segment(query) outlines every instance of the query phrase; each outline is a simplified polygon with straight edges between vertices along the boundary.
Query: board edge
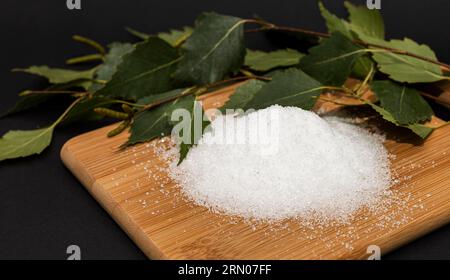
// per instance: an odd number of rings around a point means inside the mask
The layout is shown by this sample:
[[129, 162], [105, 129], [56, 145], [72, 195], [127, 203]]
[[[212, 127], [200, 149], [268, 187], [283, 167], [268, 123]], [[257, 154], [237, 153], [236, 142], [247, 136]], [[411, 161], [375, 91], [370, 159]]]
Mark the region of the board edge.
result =
[[81, 161], [77, 160], [76, 156], [70, 149], [71, 144], [84, 134], [69, 139], [62, 147], [60, 153], [60, 157], [63, 163], [66, 167], [81, 183], [90, 194], [113, 219], [128, 236], [144, 253], [149, 259], [160, 260], [164, 260], [168, 258], [145, 233], [136, 225], [131, 217], [122, 208], [119, 204], [115, 203], [111, 204], [112, 199], [108, 193], [104, 191], [102, 187], [96, 183], [96, 180], [86, 172]]

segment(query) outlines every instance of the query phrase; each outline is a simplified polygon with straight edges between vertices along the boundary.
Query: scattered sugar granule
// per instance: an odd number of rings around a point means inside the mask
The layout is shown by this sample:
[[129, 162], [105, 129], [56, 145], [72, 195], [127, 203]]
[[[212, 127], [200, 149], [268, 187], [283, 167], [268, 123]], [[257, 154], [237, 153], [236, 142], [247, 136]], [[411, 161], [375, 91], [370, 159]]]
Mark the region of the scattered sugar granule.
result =
[[196, 204], [207, 207], [213, 211], [252, 220], [277, 221], [292, 218], [301, 218], [318, 217], [322, 219], [331, 219], [344, 220], [364, 206], [371, 208], [392, 184], [387, 151], [383, 145], [383, 138], [357, 125], [336, 117], [322, 118], [312, 112], [293, 107], [272, 106], [268, 108], [240, 116], [229, 115], [216, 117], [211, 124], [212, 130], [205, 133], [197, 145], [191, 149], [186, 159], [177, 167], [177, 157], [169, 166], [169, 174], [179, 185], [183, 193]]

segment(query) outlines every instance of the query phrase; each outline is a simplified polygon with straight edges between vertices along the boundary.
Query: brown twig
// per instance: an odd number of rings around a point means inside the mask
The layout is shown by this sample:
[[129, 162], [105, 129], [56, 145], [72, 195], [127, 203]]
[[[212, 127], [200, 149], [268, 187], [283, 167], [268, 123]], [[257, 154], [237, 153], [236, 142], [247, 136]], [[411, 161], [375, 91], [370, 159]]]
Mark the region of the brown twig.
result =
[[[179, 95], [164, 99], [158, 101], [144, 106], [140, 111], [144, 111], [155, 107], [168, 102], [173, 101], [179, 98], [193, 94], [197, 92], [197, 90], [196, 92], [197, 87], [190, 87], [185, 90], [180, 94]], [[231, 82], [249, 79], [259, 79], [268, 81], [272, 79], [268, 77], [256, 76], [237, 76], [239, 77], [235, 77], [228, 79], [209, 84], [202, 87], [203, 88], [207, 88], [207, 89], [219, 86], [219, 85], [226, 84]], [[202, 94], [207, 92], [205, 90]]]
[[342, 102], [340, 102], [336, 100], [329, 99], [324, 97], [319, 97], [319, 100], [321, 100], [326, 102], [333, 103], [337, 105], [343, 106], [347, 106], [351, 105], [356, 106], [361, 104], [350, 104]]
[[208, 85], [205, 87], [211, 88], [232, 82], [237, 81], [249, 79], [255, 79], [267, 81], [270, 81], [271, 79], [270, 77], [266, 77], [253, 75], [249, 76], [250, 75], [244, 75], [246, 76], [241, 76], [235, 77], [228, 79], [220, 81]]
[[194, 93], [193, 89], [196, 87], [192, 87], [185, 90], [179, 95], [172, 97], [160, 100], [149, 104], [144, 106], [140, 111], [144, 111], [155, 107], [168, 102], [173, 101], [177, 99], [182, 97], [187, 96]]
[[[330, 38], [331, 34], [304, 29], [277, 25], [260, 20], [255, 19], [247, 22], [252, 23], [258, 24], [263, 26], [262, 28], [252, 29], [246, 30], [246, 32], [257, 32], [269, 30], [285, 31], [289, 32], [300, 33], [311, 36], [315, 37], [326, 38]], [[376, 44], [368, 43], [361, 40], [351, 40], [357, 44], [366, 47], [371, 47], [386, 50], [393, 53], [407, 56], [411, 57], [431, 63], [441, 66], [445, 71], [450, 72], [450, 65], [445, 63], [412, 53], [402, 50], [388, 47]]]
[[447, 105], [450, 106], [450, 102], [447, 101], [435, 96], [424, 92], [421, 92], [419, 93], [425, 97], [432, 99], [436, 101]]

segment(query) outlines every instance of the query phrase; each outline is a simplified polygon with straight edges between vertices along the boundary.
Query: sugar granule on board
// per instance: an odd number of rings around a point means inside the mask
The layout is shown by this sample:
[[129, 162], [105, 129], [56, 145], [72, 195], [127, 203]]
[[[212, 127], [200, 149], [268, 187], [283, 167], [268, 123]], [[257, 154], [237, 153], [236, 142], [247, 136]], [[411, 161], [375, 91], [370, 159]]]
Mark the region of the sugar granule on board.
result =
[[[332, 117], [322, 118], [312, 112], [292, 107], [273, 106], [268, 108], [241, 116], [217, 116], [211, 125], [212, 130], [205, 133], [197, 146], [193, 147], [184, 161], [178, 166], [176, 157], [169, 166], [169, 174], [178, 184], [185, 195], [196, 204], [204, 206], [216, 212], [252, 220], [271, 221], [279, 221], [291, 218], [312, 218], [344, 220], [363, 207], [373, 207], [379, 198], [385, 194], [391, 184], [388, 152], [383, 145], [383, 138], [363, 128], [339, 118]], [[262, 124], [268, 132], [261, 134], [253, 128]]]

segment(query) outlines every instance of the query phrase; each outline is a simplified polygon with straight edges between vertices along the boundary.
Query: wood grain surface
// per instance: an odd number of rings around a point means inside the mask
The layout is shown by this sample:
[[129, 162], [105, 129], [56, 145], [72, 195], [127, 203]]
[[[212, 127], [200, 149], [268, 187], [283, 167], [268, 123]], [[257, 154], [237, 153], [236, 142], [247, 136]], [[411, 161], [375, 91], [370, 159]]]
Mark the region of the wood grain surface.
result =
[[[164, 172], [165, 161], [156, 152], [160, 146], [165, 146], [162, 141], [141, 144], [121, 151], [119, 147], [129, 136], [125, 133], [109, 139], [105, 135], [114, 126], [109, 126], [75, 137], [67, 142], [62, 149], [61, 158], [65, 164], [102, 206], [130, 236], [149, 258], [156, 259], [366, 259], [372, 254], [370, 245], [378, 246], [384, 254], [445, 224], [450, 221], [450, 126], [438, 129], [423, 143], [406, 131], [400, 130], [401, 137], [388, 137], [385, 144], [392, 156], [392, 170], [397, 180], [395, 185], [391, 187], [392, 193], [376, 210], [361, 209], [347, 224], [331, 223], [325, 226], [310, 226], [300, 221], [287, 221], [276, 225], [247, 223], [237, 218], [213, 213], [186, 200], [177, 185], [172, 182]], [[235, 90], [235, 85], [201, 97], [204, 108], [220, 107]], [[336, 109], [337, 105], [320, 101], [320, 109], [328, 111]], [[441, 122], [434, 118], [435, 123]]]

